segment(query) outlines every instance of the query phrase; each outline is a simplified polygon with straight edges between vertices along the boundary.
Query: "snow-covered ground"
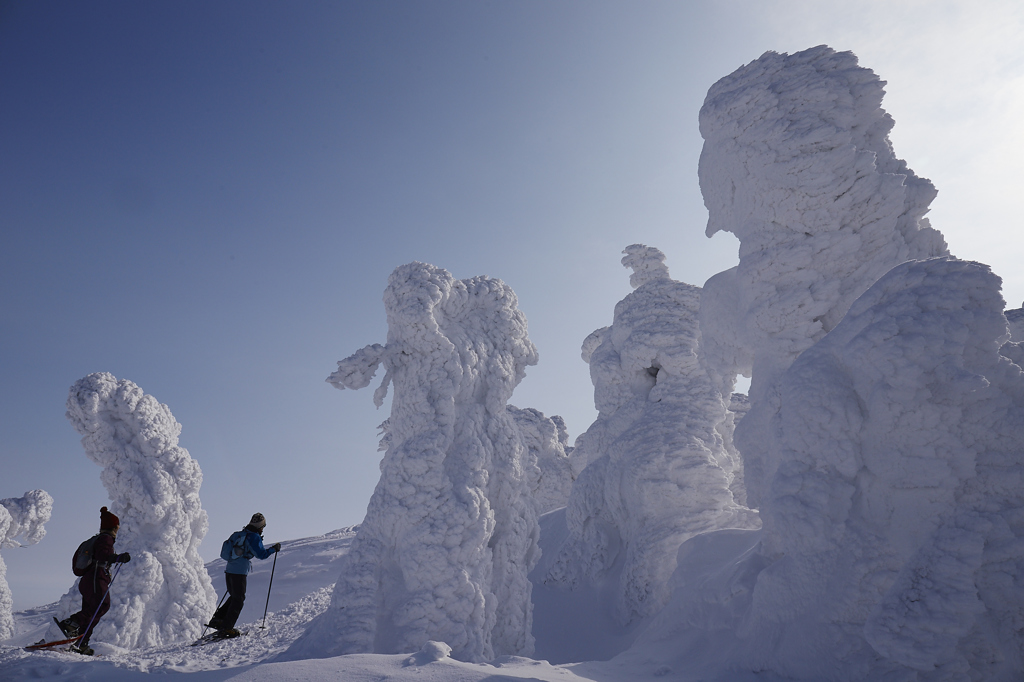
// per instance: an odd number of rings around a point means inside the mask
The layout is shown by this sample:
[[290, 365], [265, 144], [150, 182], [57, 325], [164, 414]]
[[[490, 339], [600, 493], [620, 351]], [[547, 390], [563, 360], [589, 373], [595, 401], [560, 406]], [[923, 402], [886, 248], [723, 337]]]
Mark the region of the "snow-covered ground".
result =
[[[274, 575], [265, 630], [261, 628], [273, 559], [254, 562], [239, 628], [249, 634], [240, 638], [194, 647], [186, 644], [126, 650], [94, 639], [92, 644], [98, 656], [89, 658], [65, 651], [26, 651], [22, 647], [53, 633], [52, 616], [57, 612], [55, 603], [15, 613], [16, 636], [0, 644], [0, 678], [13, 681], [58, 679], [85, 682], [114, 682], [145, 679], [148, 674], [189, 673], [188, 682], [236, 681], [283, 682], [295, 680], [349, 680], [490, 681], [517, 679], [563, 681], [609, 678], [589, 670], [593, 664], [558, 666], [526, 658], [506, 656], [484, 664], [465, 663], [446, 657], [435, 660], [444, 648], [430, 648], [413, 655], [364, 654], [279, 663], [272, 661], [302, 633], [311, 619], [327, 609], [340, 558], [348, 551], [356, 529], [344, 528], [320, 536], [283, 542]], [[206, 565], [220, 596], [223, 592], [223, 561], [218, 559]]]

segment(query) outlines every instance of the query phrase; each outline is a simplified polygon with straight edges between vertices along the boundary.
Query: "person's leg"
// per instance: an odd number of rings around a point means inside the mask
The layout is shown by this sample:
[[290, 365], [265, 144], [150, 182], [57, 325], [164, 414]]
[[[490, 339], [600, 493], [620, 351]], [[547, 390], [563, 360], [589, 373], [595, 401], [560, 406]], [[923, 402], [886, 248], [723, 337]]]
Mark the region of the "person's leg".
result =
[[244, 605], [247, 581], [247, 576], [243, 574], [236, 574], [226, 573], [225, 575], [229, 597], [223, 608], [218, 629], [228, 630], [234, 628], [237, 620]]

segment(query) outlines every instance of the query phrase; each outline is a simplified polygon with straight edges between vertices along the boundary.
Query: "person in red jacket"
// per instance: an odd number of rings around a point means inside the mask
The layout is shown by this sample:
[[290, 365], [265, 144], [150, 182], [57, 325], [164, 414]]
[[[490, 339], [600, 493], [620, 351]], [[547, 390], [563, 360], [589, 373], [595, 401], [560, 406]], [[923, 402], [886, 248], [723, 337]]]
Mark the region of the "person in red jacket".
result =
[[82, 607], [80, 611], [57, 624], [69, 638], [84, 634], [75, 649], [80, 653], [91, 656], [94, 652], [88, 645], [92, 633], [99, 620], [110, 609], [110, 596], [108, 590], [111, 582], [110, 565], [117, 563], [127, 563], [131, 557], [127, 552], [117, 554], [114, 550], [114, 544], [119, 528], [119, 519], [104, 506], [100, 511], [100, 531], [93, 545], [93, 561], [79, 581], [79, 590], [82, 595]]

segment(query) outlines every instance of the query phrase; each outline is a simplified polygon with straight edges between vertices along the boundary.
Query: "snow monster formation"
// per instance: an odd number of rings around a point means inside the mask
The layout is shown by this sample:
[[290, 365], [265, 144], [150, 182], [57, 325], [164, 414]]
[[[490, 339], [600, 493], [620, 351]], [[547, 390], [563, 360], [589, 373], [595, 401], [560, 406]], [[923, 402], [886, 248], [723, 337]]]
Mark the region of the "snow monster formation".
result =
[[718, 428], [728, 417], [721, 393], [705, 371], [699, 355], [698, 311], [701, 289], [669, 278], [662, 251], [637, 244], [627, 247], [622, 263], [634, 271], [630, 281], [635, 290], [615, 306], [613, 325], [594, 331], [583, 344], [583, 359], [589, 363], [599, 417], [577, 440], [575, 454], [587, 463], [572, 489], [566, 513], [567, 537], [543, 582], [567, 588], [597, 588], [601, 601], [610, 605], [620, 628], [653, 615], [666, 603], [679, 545], [695, 534], [723, 528], [757, 528], [757, 514], [736, 503], [731, 487], [739, 464], [727, 449]]
[[533, 652], [531, 590], [527, 575], [539, 556], [537, 515], [531, 495], [540, 474], [520, 438], [506, 404], [529, 365], [537, 364], [537, 354], [513, 290], [501, 281], [482, 276], [458, 281], [443, 269], [415, 261], [394, 270], [384, 294], [388, 325], [387, 345], [369, 345], [341, 362], [328, 381], [339, 388], [366, 387], [381, 362], [387, 371], [374, 399], [379, 407], [390, 383], [394, 385], [391, 414], [385, 424], [380, 478], [335, 587], [330, 606], [282, 657], [288, 659], [370, 652], [383, 653], [419, 652], [429, 641], [445, 642], [458, 660], [479, 661], [506, 654], [527, 655]]
[[[129, 380], [118, 380], [109, 373], [93, 373], [76, 382], [70, 389], [66, 416], [81, 438], [88, 458], [103, 468], [101, 479], [111, 501], [109, 508], [119, 516], [121, 524], [116, 543], [117, 552], [130, 552], [132, 561], [122, 566], [110, 589], [112, 607], [94, 631], [93, 641], [103, 641], [125, 648], [158, 646], [197, 638], [216, 604], [216, 595], [198, 548], [209, 527], [199, 496], [203, 475], [197, 462], [177, 444], [181, 427], [167, 407]], [[58, 605], [59, 619], [79, 609], [81, 598], [75, 585]]]
[[729, 395], [736, 374], [751, 376], [750, 410], [736, 429], [735, 440], [743, 455], [748, 506], [760, 507], [776, 467], [762, 447], [764, 430], [779, 406], [775, 382], [801, 353], [836, 326], [854, 300], [892, 267], [909, 260], [948, 255], [944, 241], [923, 216], [937, 191], [928, 180], [917, 177], [893, 152], [888, 136], [894, 120], [881, 108], [884, 84], [871, 70], [858, 66], [855, 55], [822, 46], [791, 55], [770, 52], [712, 85], [700, 113], [700, 130], [705, 140], [699, 163], [699, 182], [709, 214], [707, 236], [726, 230], [740, 239], [739, 266], [713, 276], [705, 285], [701, 309], [703, 351], [724, 395]]
[[[929, 681], [1021, 679], [1024, 674], [1024, 590], [1019, 579], [1024, 567], [1024, 372], [999, 352], [1009, 335], [997, 278], [983, 265], [945, 257], [897, 265], [855, 302], [841, 322], [778, 378], [779, 408], [764, 435], [764, 448], [779, 464], [761, 511], [764, 527], [760, 540], [712, 533], [680, 551], [689, 576], [631, 656], [642, 658], [674, 641], [677, 657], [665, 665], [706, 666], [719, 671], [766, 670], [791, 680], [883, 680]], [[707, 556], [718, 556], [716, 568], [693, 569]]]
[[[45, 525], [51, 517], [53, 502], [53, 498], [44, 490], [34, 490], [25, 493], [24, 497], [0, 499], [0, 549], [37, 544], [46, 534]], [[14, 623], [12, 615], [13, 603], [12, 595], [6, 580], [6, 565], [0, 556], [0, 641], [10, 638], [15, 634]]]

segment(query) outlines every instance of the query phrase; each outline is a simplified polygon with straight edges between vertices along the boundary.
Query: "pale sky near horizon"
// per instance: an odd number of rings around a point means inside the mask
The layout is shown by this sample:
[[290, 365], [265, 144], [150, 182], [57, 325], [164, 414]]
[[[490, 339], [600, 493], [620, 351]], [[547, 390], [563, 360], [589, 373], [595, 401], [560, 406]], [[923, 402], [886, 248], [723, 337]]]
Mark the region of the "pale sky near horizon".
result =
[[793, 52], [824, 43], [854, 52], [889, 85], [883, 105], [897, 120], [891, 137], [897, 155], [940, 189], [929, 216], [956, 256], [988, 263], [1002, 277], [1009, 308], [1024, 302], [1024, 243], [1016, 200], [1024, 173], [1024, 12], [1017, 2], [767, 2], [0, 2], [0, 370], [0, 499], [42, 487], [56, 499], [47, 537], [36, 547], [1, 550], [17, 609], [54, 601], [71, 586], [70, 553], [95, 530], [106, 493], [63, 412], [69, 386], [96, 370], [131, 380], [169, 407], [183, 427], [181, 442], [204, 469], [203, 503], [211, 518], [202, 556], [215, 558], [222, 539], [259, 510], [268, 517], [267, 542], [318, 534], [360, 521], [377, 479], [376, 427], [388, 414], [372, 407], [371, 390], [341, 392], [324, 383], [342, 357], [387, 335], [381, 295], [392, 268], [412, 260], [431, 262], [462, 278], [483, 274], [501, 278], [517, 292], [540, 357], [510, 402], [565, 417], [573, 439], [593, 421], [592, 387], [578, 348], [590, 331], [610, 323], [613, 307], [630, 289], [620, 250], [638, 241], [664, 250], [672, 277], [697, 285], [736, 262], [736, 240], [726, 233], [704, 238], [706, 215], [697, 184], [698, 110], [711, 84], [768, 50]]

